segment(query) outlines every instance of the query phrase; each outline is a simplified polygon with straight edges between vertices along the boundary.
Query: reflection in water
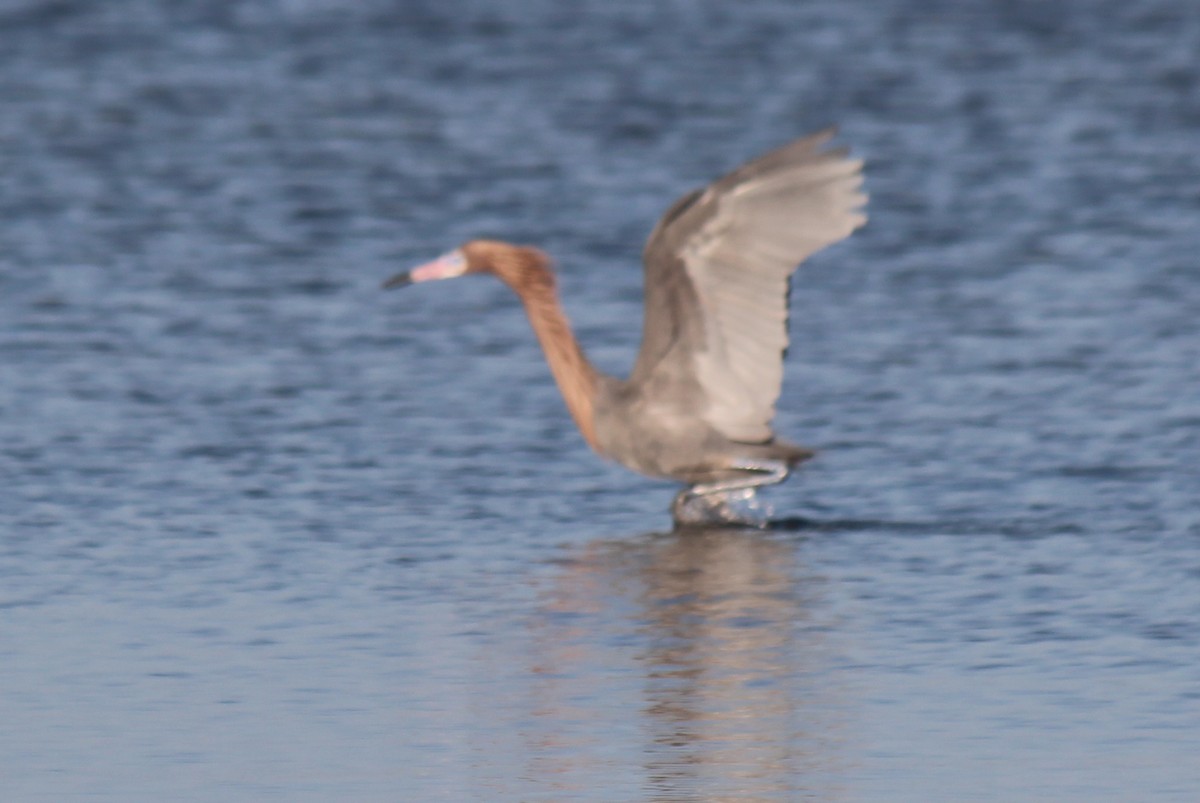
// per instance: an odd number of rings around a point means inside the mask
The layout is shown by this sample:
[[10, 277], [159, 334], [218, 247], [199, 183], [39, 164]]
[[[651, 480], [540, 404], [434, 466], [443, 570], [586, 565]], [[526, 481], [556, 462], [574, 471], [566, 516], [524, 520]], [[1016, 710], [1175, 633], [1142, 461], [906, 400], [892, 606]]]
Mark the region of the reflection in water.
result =
[[558, 792], [581, 792], [590, 779], [620, 773], [643, 776], [630, 791], [651, 799], [789, 799], [797, 794], [839, 797], [834, 779], [843, 773], [845, 694], [839, 687], [829, 627], [812, 619], [822, 585], [797, 562], [795, 543], [758, 531], [709, 530], [649, 536], [636, 541], [592, 543], [564, 567], [545, 593], [533, 640], [534, 711], [529, 744], [531, 777], [553, 781]]

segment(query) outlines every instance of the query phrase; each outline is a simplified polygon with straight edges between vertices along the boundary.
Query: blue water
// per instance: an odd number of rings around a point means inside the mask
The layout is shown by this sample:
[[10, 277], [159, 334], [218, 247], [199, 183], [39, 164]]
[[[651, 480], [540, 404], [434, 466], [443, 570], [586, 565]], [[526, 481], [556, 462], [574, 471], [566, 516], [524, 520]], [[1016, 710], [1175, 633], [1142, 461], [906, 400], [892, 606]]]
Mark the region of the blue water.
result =
[[[0, 796], [6, 801], [783, 800], [1195, 800], [1200, 792], [1200, 440], [1200, 6], [1164, 0], [738, 2], [201, 2], [0, 0]], [[640, 245], [673, 198], [756, 153], [832, 122], [867, 165], [871, 223], [804, 266], [792, 291], [792, 343], [776, 429], [822, 454], [768, 497], [786, 527], [670, 534], [667, 506], [675, 489], [597, 461], [575, 432], [517, 305], [501, 285], [480, 278], [379, 293], [381, 279], [478, 235], [539, 244], [557, 258], [565, 304], [590, 354], [606, 371], [627, 372], [641, 331]]]

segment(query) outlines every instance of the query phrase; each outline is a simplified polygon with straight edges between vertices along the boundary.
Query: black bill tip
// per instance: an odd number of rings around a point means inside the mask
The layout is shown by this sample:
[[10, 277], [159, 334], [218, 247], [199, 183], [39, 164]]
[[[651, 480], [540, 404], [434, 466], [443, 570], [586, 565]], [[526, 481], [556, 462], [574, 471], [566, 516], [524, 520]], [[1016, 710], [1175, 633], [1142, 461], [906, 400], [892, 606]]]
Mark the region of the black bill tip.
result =
[[410, 272], [404, 272], [390, 278], [382, 284], [382, 289], [388, 289], [406, 286], [413, 283]]

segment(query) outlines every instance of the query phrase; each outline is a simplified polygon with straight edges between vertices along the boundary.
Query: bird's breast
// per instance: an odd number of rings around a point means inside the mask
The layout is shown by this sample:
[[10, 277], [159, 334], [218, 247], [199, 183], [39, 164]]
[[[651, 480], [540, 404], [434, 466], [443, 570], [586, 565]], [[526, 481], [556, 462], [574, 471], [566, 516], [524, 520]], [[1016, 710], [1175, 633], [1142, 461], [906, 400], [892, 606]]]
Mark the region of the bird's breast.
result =
[[597, 441], [603, 454], [630, 469], [649, 476], [687, 481], [711, 460], [715, 432], [704, 422], [687, 411], [630, 396], [603, 399], [596, 407], [595, 420]]

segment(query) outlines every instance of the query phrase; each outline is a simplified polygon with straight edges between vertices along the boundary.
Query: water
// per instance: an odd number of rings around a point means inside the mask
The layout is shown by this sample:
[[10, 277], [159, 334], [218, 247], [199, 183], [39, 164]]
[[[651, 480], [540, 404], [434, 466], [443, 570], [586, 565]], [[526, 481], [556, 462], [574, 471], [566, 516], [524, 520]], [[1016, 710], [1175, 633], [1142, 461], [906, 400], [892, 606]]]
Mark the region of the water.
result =
[[[716, 3], [382, 2], [100, 3], [3, 0], [0, 4], [0, 772], [6, 800], [1194, 800], [1200, 789], [1200, 356], [1200, 149], [1200, 10], [1175, 2], [768, 2]], [[831, 122], [868, 162], [871, 224], [805, 266], [793, 292], [793, 341], [777, 430], [822, 452], [789, 482], [763, 494], [787, 525], [766, 531], [666, 532], [673, 488], [596, 461], [573, 430], [519, 311], [502, 286], [480, 279], [379, 294], [380, 280], [478, 234], [538, 243], [558, 258], [567, 308], [597, 363], [625, 373], [640, 337], [640, 243], [675, 196], [760, 151]]]

